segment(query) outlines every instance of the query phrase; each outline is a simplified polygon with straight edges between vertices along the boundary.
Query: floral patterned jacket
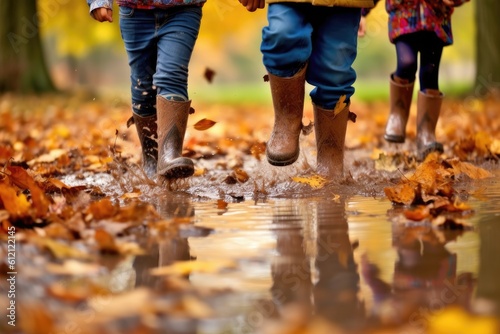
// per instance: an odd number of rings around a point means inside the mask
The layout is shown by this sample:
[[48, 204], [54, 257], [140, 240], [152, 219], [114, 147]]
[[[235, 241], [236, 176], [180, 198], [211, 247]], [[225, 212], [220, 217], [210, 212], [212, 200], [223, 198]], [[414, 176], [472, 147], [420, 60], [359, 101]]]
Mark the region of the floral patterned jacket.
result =
[[[420, 31], [434, 31], [439, 38], [444, 42], [444, 45], [449, 45], [453, 43], [453, 37], [451, 23], [451, 16], [455, 8], [470, 0], [454, 0], [454, 7], [446, 6], [442, 0], [386, 0], [386, 10], [389, 16], [389, 21], [388, 25], [390, 42], [393, 42], [399, 36]], [[363, 9], [363, 15], [366, 16], [371, 9]], [[379, 0], [375, 0], [375, 5]]]
[[[207, 0], [117, 0], [117, 4], [120, 6], [144, 9], [165, 8], [182, 5], [203, 5]], [[103, 7], [106, 8], [112, 8], [113, 0], [86, 0], [90, 8], [91, 13], [94, 9]]]

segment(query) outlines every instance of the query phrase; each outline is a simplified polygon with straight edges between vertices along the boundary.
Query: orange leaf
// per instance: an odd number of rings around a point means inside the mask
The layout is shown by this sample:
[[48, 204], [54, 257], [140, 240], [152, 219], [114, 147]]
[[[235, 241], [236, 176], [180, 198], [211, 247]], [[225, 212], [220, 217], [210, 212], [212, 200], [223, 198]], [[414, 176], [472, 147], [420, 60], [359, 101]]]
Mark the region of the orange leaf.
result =
[[4, 208], [8, 211], [10, 215], [17, 217], [29, 216], [29, 213], [31, 206], [25, 195], [21, 193], [18, 195], [15, 188], [9, 185], [3, 184], [0, 187], [0, 200], [3, 204]]
[[415, 221], [421, 221], [429, 217], [430, 215], [430, 210], [428, 206], [418, 206], [412, 210], [405, 210], [404, 213], [405, 218]]
[[216, 124], [217, 123], [213, 121], [205, 118], [196, 123], [194, 126], [195, 129], [201, 131], [206, 130], [210, 128]]
[[95, 239], [98, 245], [101, 252], [114, 254], [118, 253], [118, 249], [113, 236], [103, 229], [100, 228], [95, 231]]
[[404, 183], [392, 187], [388, 187], [384, 189], [384, 191], [389, 200], [393, 202], [398, 203], [409, 205], [412, 204], [416, 196], [415, 186], [410, 183]]
[[10, 177], [14, 184], [15, 184], [22, 189], [29, 189], [34, 208], [35, 208], [37, 217], [42, 217], [47, 214], [50, 203], [48, 199], [42, 189], [38, 186], [33, 178], [28, 173], [24, 168], [17, 166], [8, 166], [7, 168], [11, 174]]

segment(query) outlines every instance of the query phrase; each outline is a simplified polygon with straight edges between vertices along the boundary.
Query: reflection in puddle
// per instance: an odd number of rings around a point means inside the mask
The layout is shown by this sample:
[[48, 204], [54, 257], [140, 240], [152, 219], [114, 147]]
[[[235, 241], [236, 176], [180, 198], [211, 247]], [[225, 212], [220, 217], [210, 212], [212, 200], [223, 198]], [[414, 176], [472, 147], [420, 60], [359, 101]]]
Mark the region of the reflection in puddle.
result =
[[[146, 286], [156, 291], [160, 300], [183, 299], [186, 308], [186, 295], [193, 296], [209, 311], [187, 312], [190, 316], [162, 318], [161, 326], [177, 333], [273, 333], [306, 327], [319, 322], [333, 333], [335, 328], [361, 332], [369, 328], [399, 328], [408, 332], [423, 333], [428, 329], [434, 315], [452, 305], [458, 305], [468, 311], [489, 314], [497, 312], [496, 303], [500, 303], [500, 267], [498, 263], [500, 228], [500, 189], [497, 177], [482, 193], [489, 201], [471, 198], [469, 202], [475, 209], [475, 215], [466, 219], [474, 228], [470, 231], [445, 231], [423, 224], [408, 224], [391, 216], [397, 212], [387, 200], [360, 196], [323, 198], [271, 199], [261, 202], [247, 200], [222, 206], [215, 200], [194, 202], [186, 195], [166, 200], [159, 198], [155, 206], [164, 219], [189, 218], [177, 234], [159, 235], [151, 241], [143, 241], [149, 254], [135, 257], [132, 265], [135, 275], [135, 287]], [[220, 270], [196, 270], [175, 277], [151, 275], [151, 269], [171, 265], [179, 261], [195, 261], [214, 264], [230, 262], [236, 264]]]

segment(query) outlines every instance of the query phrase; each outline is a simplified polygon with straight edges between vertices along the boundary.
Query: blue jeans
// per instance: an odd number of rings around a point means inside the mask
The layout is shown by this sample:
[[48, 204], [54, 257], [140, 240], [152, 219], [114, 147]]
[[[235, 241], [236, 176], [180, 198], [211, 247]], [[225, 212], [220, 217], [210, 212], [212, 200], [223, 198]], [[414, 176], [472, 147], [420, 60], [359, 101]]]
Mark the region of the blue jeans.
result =
[[202, 8], [198, 6], [177, 6], [170, 9], [141, 10], [125, 7], [120, 7], [120, 29], [127, 53], [131, 74], [131, 89], [133, 112], [141, 116], [149, 116], [156, 113], [156, 94], [172, 100], [186, 101], [189, 99], [187, 90], [188, 78], [188, 67], [194, 46], [198, 36], [202, 14]]
[[354, 92], [353, 84], [356, 79], [356, 73], [352, 66], [357, 54], [357, 34], [361, 12], [360, 8], [333, 7], [315, 6], [305, 3], [273, 3], [268, 6], [267, 18], [269, 23], [262, 31], [261, 51], [263, 55], [263, 62], [268, 72], [276, 76], [285, 77], [291, 77], [296, 73], [307, 63], [306, 81], [315, 87], [310, 94], [312, 101], [320, 107], [331, 110], [342, 95], [346, 95], [348, 101]]

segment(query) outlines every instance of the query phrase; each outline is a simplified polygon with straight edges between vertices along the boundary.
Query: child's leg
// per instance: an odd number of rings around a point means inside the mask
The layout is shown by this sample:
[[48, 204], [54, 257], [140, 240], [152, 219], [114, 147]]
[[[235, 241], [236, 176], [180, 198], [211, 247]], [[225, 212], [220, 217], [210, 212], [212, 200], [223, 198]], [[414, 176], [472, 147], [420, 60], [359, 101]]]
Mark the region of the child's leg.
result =
[[310, 93], [314, 109], [316, 142], [317, 146], [317, 172], [328, 177], [338, 178], [343, 176], [344, 147], [346, 131], [349, 114], [349, 102], [354, 90], [353, 85], [356, 78], [356, 73], [352, 66], [357, 54], [357, 34], [360, 17], [360, 9], [336, 7], [331, 8], [323, 7], [315, 7], [310, 17], [314, 23], [313, 44], [306, 80], [315, 87]]
[[156, 70], [157, 51], [154, 39], [154, 27], [155, 21], [154, 16], [151, 11], [139, 11], [126, 7], [120, 7], [120, 28], [128, 58], [130, 68], [131, 88], [131, 94], [133, 113], [133, 118], [141, 145], [142, 151], [142, 162], [145, 173], [151, 178], [156, 174], [158, 150], [157, 139], [156, 92], [153, 82], [153, 76]]
[[444, 43], [432, 32], [423, 32], [419, 34], [420, 40], [420, 72], [419, 76], [421, 89], [418, 96], [417, 107], [417, 145], [418, 157], [423, 160], [428, 154], [434, 151], [439, 152], [443, 152], [443, 145], [436, 140], [435, 131], [439, 117], [443, 98], [443, 94], [439, 90], [438, 78], [439, 76], [439, 67]]
[[354, 92], [353, 85], [357, 76], [352, 66], [357, 54], [357, 32], [361, 13], [359, 8], [332, 7], [315, 7], [310, 14], [310, 19], [314, 26], [312, 52], [309, 62], [309, 67], [306, 78], [307, 82], [315, 87], [310, 93], [313, 103], [325, 109], [333, 109], [341, 96], [345, 95], [347, 103]]
[[414, 84], [417, 67], [417, 50], [412, 34], [399, 37], [395, 42], [397, 61], [397, 66], [396, 70], [390, 77], [390, 113], [386, 124], [384, 137], [388, 142], [401, 143], [405, 142], [406, 134], [406, 127], [409, 115], [413, 93]]
[[158, 89], [157, 104], [158, 126], [158, 165], [157, 170], [158, 174], [170, 178], [181, 178], [191, 176], [194, 172], [194, 165], [192, 160], [182, 156], [183, 143], [187, 125], [191, 102], [188, 97], [187, 87], [188, 75], [188, 68], [192, 53], [199, 31], [201, 16], [201, 7], [191, 6], [155, 11], [157, 28], [157, 45], [158, 51], [156, 72], [154, 76], [154, 83]]
[[303, 4], [281, 3], [273, 3], [268, 6], [268, 25], [263, 30], [261, 49], [264, 63], [269, 75], [274, 111], [274, 124], [272, 133], [266, 147], [266, 156], [269, 163], [276, 166], [283, 166], [291, 164], [296, 161], [299, 155], [299, 138], [302, 127], [302, 122], [304, 98], [305, 76], [308, 60], [311, 50], [310, 36], [312, 31], [311, 26], [304, 19], [304, 11], [311, 5]]
[[182, 6], [156, 12], [157, 27], [157, 40], [158, 56], [156, 68], [157, 68], [154, 78], [154, 83], [158, 89], [158, 94], [168, 99], [183, 101], [189, 100], [187, 88], [188, 84], [188, 68], [199, 31], [202, 14], [202, 8], [197, 6]]

